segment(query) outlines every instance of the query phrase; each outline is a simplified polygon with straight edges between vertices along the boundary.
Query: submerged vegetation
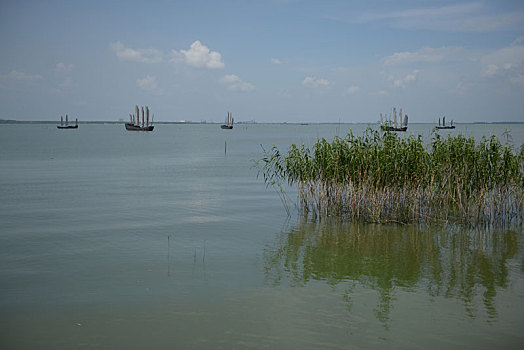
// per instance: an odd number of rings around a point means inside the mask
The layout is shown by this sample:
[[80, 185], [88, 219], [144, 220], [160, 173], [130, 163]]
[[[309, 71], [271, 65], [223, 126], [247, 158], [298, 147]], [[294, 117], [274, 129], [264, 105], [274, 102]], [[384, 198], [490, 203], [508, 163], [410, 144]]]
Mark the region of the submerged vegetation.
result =
[[421, 136], [401, 137], [394, 133], [368, 129], [362, 136], [356, 136], [351, 133], [345, 138], [335, 137], [330, 143], [322, 137], [311, 147], [291, 145], [286, 154], [282, 154], [276, 146], [266, 152], [257, 163], [267, 185], [278, 187], [284, 198], [283, 184], [297, 187], [301, 211], [318, 216], [337, 216], [370, 222], [395, 222], [404, 223], [420, 221], [433, 222], [454, 222], [495, 226], [522, 225], [524, 214], [524, 144], [517, 151], [508, 145], [504, 145], [494, 136], [482, 139], [477, 143], [474, 138], [460, 135], [443, 138], [435, 132], [429, 145], [425, 145]]

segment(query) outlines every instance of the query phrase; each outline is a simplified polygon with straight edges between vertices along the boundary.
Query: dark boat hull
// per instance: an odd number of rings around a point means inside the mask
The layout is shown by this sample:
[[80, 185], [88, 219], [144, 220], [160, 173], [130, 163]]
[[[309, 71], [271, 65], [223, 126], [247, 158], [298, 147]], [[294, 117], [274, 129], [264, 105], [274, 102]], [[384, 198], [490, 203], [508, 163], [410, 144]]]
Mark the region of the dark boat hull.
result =
[[66, 126], [57, 126], [58, 129], [77, 129], [78, 127], [78, 125], [70, 125]]
[[135, 131], [153, 131], [154, 127], [153, 125], [146, 126], [142, 127], [141, 126], [129, 123], [126, 123], [125, 126], [126, 130]]
[[221, 129], [233, 129], [233, 126], [231, 125], [221, 125]]
[[398, 128], [398, 127], [389, 126], [385, 125], [382, 125], [381, 128], [384, 131], [396, 131], [403, 132], [407, 131], [407, 126]]
[[437, 129], [455, 129], [455, 126], [436, 126]]

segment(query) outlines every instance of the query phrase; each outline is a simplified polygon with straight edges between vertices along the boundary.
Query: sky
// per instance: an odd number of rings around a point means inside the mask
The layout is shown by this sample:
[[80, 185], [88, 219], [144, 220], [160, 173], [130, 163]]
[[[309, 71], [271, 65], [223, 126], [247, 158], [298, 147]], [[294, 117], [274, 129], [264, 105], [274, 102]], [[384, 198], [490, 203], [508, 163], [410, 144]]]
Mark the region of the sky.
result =
[[381, 113], [389, 115], [394, 107], [408, 114], [410, 122], [433, 123], [443, 116], [456, 122], [524, 121], [524, 1], [428, 1], [424, 0], [342, 1], [276, 0], [104, 1], [0, 0], [0, 119], [33, 120], [58, 120], [66, 114], [81, 121], [107, 121], [128, 120], [136, 105], [149, 107], [156, 121], [193, 121], [222, 122], [229, 110], [237, 121], [276, 122], [320, 122], [375, 123]]

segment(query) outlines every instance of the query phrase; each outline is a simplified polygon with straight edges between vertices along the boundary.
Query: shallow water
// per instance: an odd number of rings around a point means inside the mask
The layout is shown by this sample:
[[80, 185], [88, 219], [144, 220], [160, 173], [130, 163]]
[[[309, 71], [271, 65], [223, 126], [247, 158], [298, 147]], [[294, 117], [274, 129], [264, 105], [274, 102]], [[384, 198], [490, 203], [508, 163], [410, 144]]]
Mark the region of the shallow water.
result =
[[[217, 125], [158, 125], [153, 133], [127, 132], [122, 125], [80, 125], [79, 130], [58, 130], [54, 125], [0, 125], [0, 347], [29, 349], [114, 348], [200, 348], [207, 349], [256, 348], [307, 349], [330, 348], [521, 348], [524, 343], [524, 258], [522, 230], [500, 230], [462, 229], [457, 227], [366, 225], [329, 221], [318, 222], [298, 215], [293, 207], [289, 218], [277, 194], [258, 177], [252, 162], [275, 143], [284, 151], [291, 142], [312, 144], [318, 137], [362, 133], [367, 125], [238, 125], [232, 130], [220, 130]], [[479, 138], [494, 133], [500, 136], [508, 129], [517, 148], [524, 140], [524, 125], [458, 125], [456, 131]], [[430, 137], [430, 125], [414, 124], [409, 132]]]

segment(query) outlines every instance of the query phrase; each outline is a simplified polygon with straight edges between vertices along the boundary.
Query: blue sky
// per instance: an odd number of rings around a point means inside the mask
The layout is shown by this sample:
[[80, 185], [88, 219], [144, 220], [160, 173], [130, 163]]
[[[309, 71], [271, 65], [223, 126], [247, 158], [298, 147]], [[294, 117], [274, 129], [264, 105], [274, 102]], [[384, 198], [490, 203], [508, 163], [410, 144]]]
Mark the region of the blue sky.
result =
[[331, 1], [273, 0], [203, 1], [50, 1], [2, 0], [0, 4], [0, 118], [23, 120], [57, 120], [66, 113], [81, 120], [127, 120], [135, 105], [149, 105], [157, 121], [223, 121], [227, 111], [231, 111], [236, 120], [254, 120], [258, 122], [376, 122], [380, 113], [390, 113], [393, 107], [402, 108], [412, 122], [432, 122], [442, 115], [459, 122], [486, 121], [524, 121], [524, 1]]

